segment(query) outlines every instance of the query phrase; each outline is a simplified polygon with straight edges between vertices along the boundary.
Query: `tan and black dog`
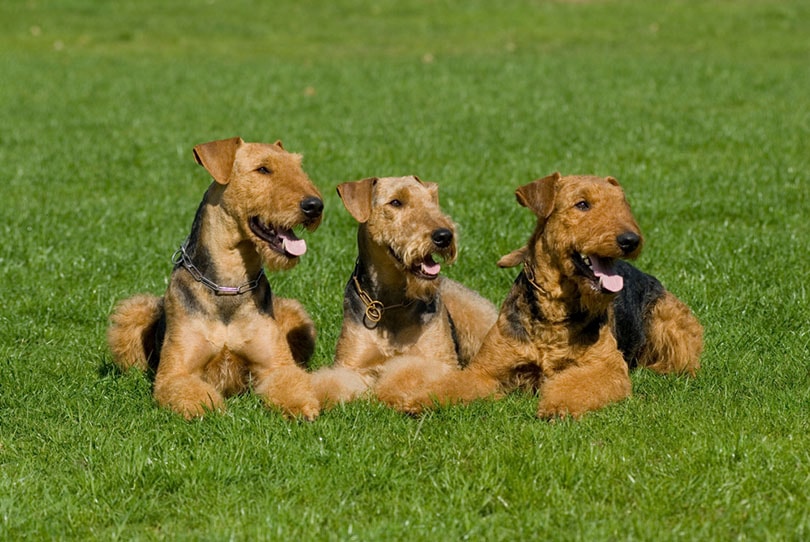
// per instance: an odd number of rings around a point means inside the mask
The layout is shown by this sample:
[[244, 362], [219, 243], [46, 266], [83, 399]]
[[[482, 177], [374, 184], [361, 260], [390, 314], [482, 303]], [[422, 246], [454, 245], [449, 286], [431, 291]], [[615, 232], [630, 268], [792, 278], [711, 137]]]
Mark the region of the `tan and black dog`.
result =
[[347, 210], [359, 223], [357, 238], [359, 253], [354, 270], [345, 288], [343, 322], [334, 365], [315, 372], [313, 378], [321, 403], [333, 404], [351, 400], [367, 392], [381, 373], [389, 368], [418, 366], [430, 370], [439, 366], [454, 367], [465, 364], [475, 354], [487, 332], [497, 319], [497, 311], [492, 303], [458, 283], [440, 276], [441, 265], [436, 258], [452, 263], [456, 257], [455, 224], [440, 210], [437, 184], [420, 181], [415, 175], [405, 177], [371, 178], [339, 185], [338, 192]]
[[635, 258], [641, 250], [642, 237], [623, 192], [616, 179], [585, 176], [563, 177], [557, 173], [516, 189], [517, 201], [537, 214], [537, 225], [527, 246], [507, 255], [498, 264], [504, 267], [524, 265], [501, 309], [498, 321], [487, 336], [479, 352], [465, 370], [424, 371], [406, 370], [388, 372], [378, 384], [378, 395], [394, 408], [413, 413], [437, 404], [462, 402], [505, 393], [519, 386], [539, 387], [540, 395], [538, 417], [578, 416], [629, 396], [632, 390], [627, 368], [638, 365], [663, 373], [696, 373], [702, 348], [702, 327], [686, 305], [665, 289], [659, 281], [622, 260]]
[[112, 316], [107, 339], [117, 365], [122, 368], [155, 369], [154, 396], [158, 403], [192, 419], [208, 410], [225, 408], [223, 398], [251, 388], [268, 403], [288, 415], [314, 419], [321, 410], [308, 373], [300, 367], [314, 352], [315, 328], [300, 302], [274, 296], [262, 266], [272, 270], [290, 270], [306, 251], [306, 242], [296, 236], [292, 229], [299, 226], [313, 231], [320, 223], [323, 207], [321, 195], [301, 167], [302, 156], [285, 151], [279, 141], [274, 144], [247, 143], [238, 137], [195, 146], [194, 157], [214, 178], [199, 207], [189, 236], [175, 255], [170, 282], [164, 296], [141, 295], [119, 302]]

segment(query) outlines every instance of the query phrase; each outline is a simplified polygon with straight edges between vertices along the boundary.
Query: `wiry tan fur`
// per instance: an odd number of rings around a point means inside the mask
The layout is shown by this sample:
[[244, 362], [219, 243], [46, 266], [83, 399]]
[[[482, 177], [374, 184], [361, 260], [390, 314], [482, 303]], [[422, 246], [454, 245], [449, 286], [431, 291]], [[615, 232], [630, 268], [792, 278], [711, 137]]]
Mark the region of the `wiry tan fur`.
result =
[[[344, 302], [344, 317], [333, 366], [319, 370], [312, 376], [322, 404], [333, 404], [352, 400], [370, 391], [379, 375], [391, 367], [419, 366], [428, 371], [443, 371], [445, 367], [456, 367], [469, 361], [480, 346], [484, 336], [497, 318], [497, 311], [491, 303], [467, 288], [439, 275], [432, 256], [439, 256], [450, 264], [456, 257], [455, 225], [439, 208], [437, 185], [410, 176], [396, 178], [373, 178], [341, 184], [338, 191], [346, 208], [358, 222], [358, 242], [359, 254], [355, 271], [348, 282]], [[364, 293], [385, 306], [381, 320], [376, 324], [367, 318], [353, 277], [358, 280]], [[425, 265], [434, 274], [424, 273]]]
[[282, 410], [285, 415], [315, 419], [320, 409], [309, 374], [301, 367], [314, 351], [315, 327], [299, 301], [275, 297], [265, 276], [260, 276], [263, 264], [270, 270], [292, 269], [305, 249], [290, 228], [301, 226], [314, 231], [321, 220], [322, 203], [319, 192], [301, 168], [301, 156], [286, 152], [280, 144], [245, 143], [240, 137], [198, 145], [194, 150], [195, 158], [214, 178], [199, 208], [186, 247], [187, 255], [203, 276], [222, 286], [239, 286], [258, 278], [256, 288], [236, 295], [220, 295], [196, 280], [183, 264], [177, 263], [164, 296], [141, 295], [119, 302], [112, 315], [107, 340], [117, 366], [124, 368], [155, 369], [154, 394], [157, 403], [190, 418], [224, 407], [224, 398], [251, 388], [269, 404]]
[[[497, 397], [521, 385], [540, 389], [540, 400], [537, 413], [541, 418], [580, 416], [631, 395], [628, 364], [619, 351], [614, 333], [614, 294], [605, 291], [594, 277], [584, 275], [574, 262], [574, 254], [596, 255], [608, 261], [636, 257], [641, 249], [641, 235], [621, 189], [615, 179], [580, 176], [565, 177], [555, 174], [517, 189], [518, 202], [535, 212], [539, 221], [527, 246], [507, 255], [498, 263], [502, 266], [525, 265], [500, 310], [497, 324], [489, 331], [479, 352], [464, 370], [449, 368], [441, 372], [413, 366], [386, 372], [377, 384], [377, 394], [398, 410], [415, 413], [439, 404], [462, 403], [485, 397]], [[702, 328], [689, 308], [667, 291], [653, 306], [645, 321], [646, 341], [638, 357], [638, 364], [662, 373], [696, 373], [702, 346]], [[619, 239], [631, 240], [620, 247]]]
[[684, 373], [695, 376], [700, 367], [699, 359], [703, 349], [703, 328], [693, 314], [690, 308], [670, 292], [666, 292], [664, 298], [655, 304], [649, 316], [648, 336], [646, 346], [640, 353], [638, 364], [661, 374], [677, 374]]
[[164, 312], [163, 301], [162, 297], [146, 294], [142, 294], [120, 301], [116, 306], [111, 318], [111, 325], [108, 330], [108, 342], [113, 358], [119, 367], [124, 370], [134, 367], [144, 371], [148, 370], [150, 361], [155, 363], [152, 369], [156, 369], [156, 327]]

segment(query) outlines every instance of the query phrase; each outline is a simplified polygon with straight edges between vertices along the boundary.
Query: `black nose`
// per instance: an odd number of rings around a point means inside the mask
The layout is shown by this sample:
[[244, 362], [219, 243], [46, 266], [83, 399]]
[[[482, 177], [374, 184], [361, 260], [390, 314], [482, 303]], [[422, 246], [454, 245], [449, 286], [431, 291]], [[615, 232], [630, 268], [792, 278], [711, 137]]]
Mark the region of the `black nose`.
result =
[[310, 219], [315, 219], [322, 215], [323, 207], [323, 203], [321, 199], [317, 197], [307, 197], [300, 203], [300, 207], [305, 216]]
[[628, 254], [632, 252], [639, 246], [641, 239], [639, 235], [633, 232], [628, 231], [617, 236], [617, 242], [620, 248], [624, 254]]
[[448, 247], [451, 243], [453, 239], [453, 232], [446, 228], [441, 228], [433, 231], [431, 237], [433, 242], [437, 247], [444, 248]]

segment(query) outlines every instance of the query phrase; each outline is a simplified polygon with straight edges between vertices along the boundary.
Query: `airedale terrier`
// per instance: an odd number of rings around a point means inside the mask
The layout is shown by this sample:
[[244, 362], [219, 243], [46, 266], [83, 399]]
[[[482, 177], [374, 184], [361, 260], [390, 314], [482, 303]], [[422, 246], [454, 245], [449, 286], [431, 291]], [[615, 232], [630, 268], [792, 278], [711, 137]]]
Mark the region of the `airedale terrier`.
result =
[[623, 192], [616, 179], [585, 176], [563, 177], [557, 173], [521, 187], [515, 192], [519, 203], [535, 212], [538, 222], [527, 246], [500, 259], [499, 266], [524, 265], [501, 308], [497, 324], [491, 329], [477, 355], [463, 371], [389, 373], [378, 384], [379, 392], [393, 407], [413, 413], [438, 403], [468, 402], [477, 398], [501, 394], [524, 384], [539, 389], [541, 396], [538, 411], [540, 418], [578, 416], [629, 396], [632, 390], [627, 367], [644, 366], [660, 373], [696, 373], [702, 348], [702, 327], [686, 305], [669, 292], [654, 278], [622, 260], [635, 258], [641, 250], [642, 237]]
[[478, 349], [484, 337], [497, 318], [497, 310], [491, 302], [456, 282], [440, 276], [441, 265], [437, 258], [449, 264], [455, 260], [457, 249], [454, 223], [440, 210], [437, 184], [423, 181], [414, 176], [394, 178], [371, 178], [339, 185], [338, 192], [349, 213], [359, 222], [358, 241], [359, 256], [345, 289], [343, 322], [334, 365], [314, 372], [313, 379], [322, 404], [333, 404], [352, 400], [368, 391], [382, 371], [392, 366], [419, 366], [429, 370], [438, 366], [456, 367], [467, 363]]
[[306, 251], [306, 242], [292, 231], [297, 226], [313, 231], [321, 221], [323, 206], [320, 194], [301, 167], [302, 156], [285, 151], [281, 144], [246, 143], [239, 137], [197, 145], [193, 157], [214, 177], [197, 211], [190, 234], [173, 258], [174, 267], [165, 296], [141, 295], [119, 302], [112, 316], [107, 339], [116, 364], [122, 368], [155, 369], [154, 396], [157, 402], [189, 418], [201, 415], [207, 410], [224, 408], [223, 398], [251, 388], [269, 404], [279, 408], [287, 415], [314, 419], [321, 410], [309, 374], [301, 366], [314, 352], [315, 326], [299, 302], [274, 296], [263, 269], [284, 270], [292, 268]]

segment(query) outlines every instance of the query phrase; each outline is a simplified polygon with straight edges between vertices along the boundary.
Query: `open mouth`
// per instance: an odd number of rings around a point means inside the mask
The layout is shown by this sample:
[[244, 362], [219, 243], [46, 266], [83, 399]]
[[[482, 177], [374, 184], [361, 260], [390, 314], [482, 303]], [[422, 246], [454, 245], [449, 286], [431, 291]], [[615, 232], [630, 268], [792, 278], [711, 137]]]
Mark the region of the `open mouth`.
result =
[[258, 237], [264, 241], [272, 250], [289, 258], [294, 258], [302, 255], [307, 251], [306, 241], [297, 237], [292, 229], [279, 227], [263, 223], [257, 215], [250, 218], [248, 223], [251, 231]]
[[389, 247], [389, 252], [395, 260], [405, 268], [410, 273], [418, 278], [425, 280], [434, 280], [439, 277], [441, 269], [441, 264], [436, 261], [436, 258], [442, 258], [440, 254], [429, 254], [423, 259], [410, 266], [406, 266], [400, 257]]
[[411, 267], [411, 273], [420, 278], [426, 280], [435, 280], [439, 275], [442, 266], [435, 260], [432, 254], [428, 254], [424, 260]]
[[612, 293], [616, 293], [622, 290], [623, 286], [623, 278], [614, 267], [615, 259], [601, 257], [594, 255], [586, 255], [581, 253], [575, 252], [572, 257], [573, 263], [578, 271], [593, 283], [594, 287], [604, 292]]

